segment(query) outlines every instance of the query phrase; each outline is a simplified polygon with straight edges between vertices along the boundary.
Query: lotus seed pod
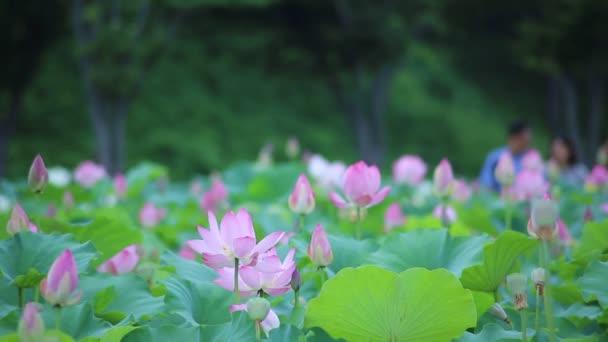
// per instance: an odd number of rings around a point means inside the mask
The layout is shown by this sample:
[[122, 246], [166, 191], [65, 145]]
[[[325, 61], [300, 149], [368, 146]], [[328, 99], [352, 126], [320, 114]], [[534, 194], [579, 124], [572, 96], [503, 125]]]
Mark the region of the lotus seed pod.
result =
[[264, 298], [258, 297], [254, 297], [249, 299], [247, 303], [247, 311], [251, 319], [257, 321], [262, 321], [267, 317], [270, 310], [270, 303]]

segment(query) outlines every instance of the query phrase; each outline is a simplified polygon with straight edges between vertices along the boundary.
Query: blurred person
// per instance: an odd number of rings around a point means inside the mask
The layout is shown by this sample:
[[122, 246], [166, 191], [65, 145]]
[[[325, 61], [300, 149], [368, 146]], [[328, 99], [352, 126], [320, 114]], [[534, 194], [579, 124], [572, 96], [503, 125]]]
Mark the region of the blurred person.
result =
[[532, 133], [530, 128], [525, 121], [515, 121], [508, 126], [508, 133], [507, 146], [501, 147], [494, 150], [489, 153], [485, 160], [480, 174], [479, 181], [482, 186], [495, 191], [500, 191], [501, 186], [495, 176], [495, 169], [502, 153], [507, 152], [511, 155], [513, 162], [516, 176], [522, 169], [522, 161], [530, 147], [532, 139]]
[[582, 185], [588, 172], [584, 164], [580, 163], [573, 142], [569, 138], [562, 136], [557, 136], [552, 141], [549, 161], [551, 172], [555, 172], [555, 177], [550, 178], [554, 178], [560, 182], [570, 185]]

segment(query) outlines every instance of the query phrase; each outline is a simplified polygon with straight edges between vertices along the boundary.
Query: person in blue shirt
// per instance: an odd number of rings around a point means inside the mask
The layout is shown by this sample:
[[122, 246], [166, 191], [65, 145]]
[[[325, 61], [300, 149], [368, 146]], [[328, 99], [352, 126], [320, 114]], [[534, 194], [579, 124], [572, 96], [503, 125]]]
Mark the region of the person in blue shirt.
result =
[[495, 176], [495, 170], [501, 154], [506, 151], [510, 152], [514, 164], [516, 176], [521, 171], [522, 167], [522, 160], [525, 154], [530, 147], [532, 139], [532, 133], [526, 122], [522, 121], [515, 121], [508, 127], [508, 137], [507, 146], [498, 148], [490, 152], [486, 158], [479, 178], [479, 182], [484, 187], [496, 191], [500, 191], [500, 185]]

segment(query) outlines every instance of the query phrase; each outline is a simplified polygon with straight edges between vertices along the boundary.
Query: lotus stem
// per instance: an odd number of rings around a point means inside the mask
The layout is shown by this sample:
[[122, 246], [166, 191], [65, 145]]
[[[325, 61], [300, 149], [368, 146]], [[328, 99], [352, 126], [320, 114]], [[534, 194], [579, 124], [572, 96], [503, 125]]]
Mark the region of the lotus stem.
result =
[[356, 212], [357, 219], [356, 230], [356, 239], [359, 240], [361, 239], [361, 234], [362, 226], [361, 228], [362, 222], [362, 216], [361, 218], [362, 211], [360, 207], [357, 207]]
[[256, 339], [257, 341], [261, 340], [260, 321], [258, 320], [255, 321], [256, 335]]
[[521, 320], [522, 340], [523, 342], [527, 342], [527, 311], [528, 310], [524, 309], [520, 311]]
[[552, 342], [556, 341], [555, 335], [555, 331], [553, 321], [552, 302], [550, 278], [550, 270], [548, 264], [550, 259], [549, 252], [550, 250], [549, 241], [543, 239], [542, 246], [544, 263], [543, 267], [544, 267], [547, 273], [546, 278], [547, 280], [544, 286], [544, 301], [545, 313], [547, 321], [547, 326], [549, 330], [549, 340]]
[[235, 303], [238, 304], [240, 303], [240, 297], [238, 284], [239, 276], [238, 278], [239, 263], [239, 259], [237, 258], [235, 258], [234, 269], [234, 287], [235, 299]]
[[536, 298], [535, 317], [535, 332], [538, 333], [539, 329], [539, 325], [540, 305], [540, 290], [538, 287], [536, 290]]
[[19, 308], [23, 308], [24, 306], [24, 298], [23, 293], [24, 289], [22, 287], [18, 287], [18, 302]]
[[508, 199], [505, 199], [505, 230], [507, 231], [512, 229], [512, 214], [513, 214], [511, 205]]
[[56, 316], [56, 330], [61, 331], [61, 308], [59, 307], [57, 307], [55, 312]]

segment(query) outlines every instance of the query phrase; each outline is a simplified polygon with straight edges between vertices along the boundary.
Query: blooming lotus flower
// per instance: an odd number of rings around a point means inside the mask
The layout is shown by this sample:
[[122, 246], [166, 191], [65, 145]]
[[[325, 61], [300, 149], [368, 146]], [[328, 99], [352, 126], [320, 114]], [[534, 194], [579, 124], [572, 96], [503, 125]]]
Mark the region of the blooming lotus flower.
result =
[[515, 168], [513, 160], [510, 153], [505, 151], [501, 154], [498, 162], [494, 171], [495, 178], [503, 187], [512, 185], [515, 179]]
[[92, 161], [85, 161], [79, 164], [74, 172], [74, 177], [75, 181], [85, 188], [91, 188], [100, 180], [106, 177], [106, 172], [103, 166], [97, 164]]
[[97, 268], [97, 272], [108, 272], [117, 275], [130, 272], [134, 270], [139, 260], [139, 255], [136, 249], [136, 245], [130, 245], [108, 260]]
[[465, 202], [469, 200], [472, 194], [472, 190], [467, 183], [467, 182], [461, 179], [460, 179], [453, 181], [452, 188], [453, 186], [452, 193], [452, 199], [456, 201], [461, 203]]
[[274, 272], [280, 270], [280, 261], [278, 257], [270, 257], [264, 262], [259, 262], [258, 257], [273, 248], [281, 239], [285, 232], [273, 232], [256, 244], [256, 237], [251, 217], [245, 209], [240, 209], [236, 215], [231, 211], [224, 216], [219, 226], [213, 211], [208, 213], [210, 229], [208, 230], [199, 226], [198, 230], [203, 240], [191, 240], [187, 241], [189, 248], [202, 255], [204, 264], [215, 269], [226, 267], [234, 267], [237, 258], [241, 266], [251, 266], [263, 272]]
[[[278, 317], [274, 311], [270, 309], [265, 319], [260, 322], [261, 326], [267, 337], [271, 329], [275, 329], [280, 327], [280, 321]], [[247, 311], [247, 304], [237, 304], [230, 306], [230, 312], [241, 311]]]
[[343, 163], [338, 161], [331, 163], [319, 155], [312, 155], [308, 161], [308, 172], [316, 181], [319, 186], [326, 191], [331, 191], [342, 186], [342, 180], [346, 167]]
[[309, 182], [305, 174], [301, 174], [298, 179], [291, 194], [290, 195], [288, 200], [289, 206], [292, 211], [297, 214], [304, 215], [311, 213], [315, 206], [315, 195]]
[[33, 192], [38, 193], [43, 192], [47, 185], [49, 180], [48, 172], [43, 160], [39, 153], [35, 158], [30, 168], [28, 176], [28, 183], [29, 189]]
[[343, 208], [355, 206], [361, 208], [367, 208], [375, 205], [381, 202], [388, 194], [390, 190], [390, 186], [385, 186], [380, 191], [381, 179], [380, 172], [376, 166], [368, 166], [363, 160], [348, 167], [343, 176], [343, 190], [346, 197], [346, 201], [338, 194], [334, 192], [330, 193], [330, 199], [334, 205], [339, 208]]
[[523, 169], [527, 170], [538, 171], [542, 171], [543, 169], [543, 160], [541, 154], [536, 150], [534, 149], [527, 152], [522, 159], [522, 165]]
[[73, 305], [79, 301], [81, 296], [81, 292], [77, 291], [78, 285], [78, 270], [72, 252], [67, 248], [53, 263], [46, 277], [42, 281], [40, 285], [40, 291], [43, 297], [52, 305], [58, 307]]
[[225, 185], [219, 177], [213, 177], [211, 189], [203, 194], [200, 204], [201, 209], [205, 211], [216, 211], [222, 203], [226, 201], [228, 196], [228, 192]]
[[517, 175], [515, 185], [515, 192], [517, 193], [517, 197], [521, 200], [530, 200], [541, 197], [549, 189], [549, 184], [545, 180], [543, 173], [539, 171], [523, 170]]
[[37, 304], [31, 302], [25, 305], [18, 327], [18, 331], [19, 341], [24, 342], [36, 342], [43, 341], [44, 337], [45, 329], [44, 322], [41, 317], [38, 310]]
[[[275, 296], [284, 294], [291, 290], [291, 281], [293, 273], [296, 267], [293, 257], [296, 249], [291, 249], [288, 253], [276, 272], [260, 272], [256, 267], [246, 266], [239, 267], [238, 278], [239, 276], [239, 294], [243, 297], [249, 297], [254, 296], [260, 291]], [[230, 291], [234, 291], [234, 268], [225, 267], [216, 270], [219, 276], [214, 282], [220, 286]], [[258, 264], [269, 261], [273, 263], [278, 257], [275, 250], [272, 249], [258, 258]], [[268, 269], [268, 266], [262, 266], [259, 268]], [[274, 265], [269, 266], [274, 268]]]
[[538, 200], [535, 200], [532, 204], [531, 216], [527, 228], [530, 236], [543, 240], [550, 240], [557, 235], [558, 231], [557, 221], [559, 217], [557, 204], [549, 199], [542, 199]]
[[7, 231], [11, 236], [19, 232], [30, 231], [35, 233], [39, 232], [37, 228], [29, 219], [25, 212], [19, 204], [15, 204], [11, 213], [11, 215], [7, 224]]
[[607, 184], [608, 184], [608, 168], [604, 166], [600, 165], [597, 165], [593, 167], [593, 168], [589, 175], [588, 175], [585, 182], [598, 187], [601, 187]]
[[396, 184], [397, 183], [413, 185], [416, 185], [423, 181], [425, 175], [427, 171], [427, 166], [425, 162], [418, 156], [410, 155], [404, 155], [394, 162], [393, 167], [393, 178]]
[[387, 209], [384, 216], [384, 231], [387, 233], [393, 230], [393, 228], [404, 225], [406, 221], [406, 219], [399, 204], [400, 203], [395, 202], [390, 205]]
[[155, 207], [153, 203], [147, 202], [140, 211], [139, 216], [140, 222], [144, 227], [151, 228], [155, 226], [166, 216], [167, 212], [165, 208], [159, 208]]
[[196, 253], [190, 248], [189, 248], [187, 244], [186, 244], [182, 246], [179, 251], [179, 256], [185, 259], [190, 260], [196, 260]]
[[[447, 206], [445, 210], [446, 219], [450, 224], [456, 221], [457, 219], [457, 214], [453, 207], [449, 206]], [[444, 206], [442, 205], [437, 205], [433, 210], [433, 216], [437, 218], [442, 219], [443, 217]]]
[[566, 245], [572, 245], [574, 241], [567, 227], [564, 222], [560, 219], [558, 219], [556, 223], [557, 225], [558, 238], [560, 242]]
[[117, 174], [114, 178], [113, 182], [114, 190], [116, 194], [119, 198], [124, 198], [126, 194], [127, 190], [127, 182], [126, 177], [122, 174]]
[[332, 263], [333, 259], [333, 254], [331, 246], [324, 229], [321, 224], [317, 224], [312, 234], [311, 241], [307, 249], [307, 253], [313, 264], [319, 267], [325, 267]]
[[57, 187], [62, 188], [68, 185], [71, 181], [71, 173], [68, 169], [61, 167], [52, 167], [47, 170], [48, 173], [49, 183]]
[[297, 138], [292, 136], [287, 141], [285, 147], [285, 151], [286, 155], [289, 159], [293, 159], [297, 158], [300, 152], [300, 146], [299, 142]]
[[452, 183], [454, 179], [452, 168], [450, 162], [446, 159], [442, 159], [438, 166], [434, 169], [434, 175], [433, 179], [434, 191], [437, 196], [442, 197], [449, 195], [451, 188]]

